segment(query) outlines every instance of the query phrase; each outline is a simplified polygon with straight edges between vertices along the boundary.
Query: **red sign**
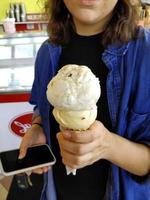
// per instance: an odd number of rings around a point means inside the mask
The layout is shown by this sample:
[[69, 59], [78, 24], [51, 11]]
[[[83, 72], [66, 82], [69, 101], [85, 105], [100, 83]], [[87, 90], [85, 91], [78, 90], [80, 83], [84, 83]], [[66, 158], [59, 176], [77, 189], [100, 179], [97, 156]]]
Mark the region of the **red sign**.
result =
[[15, 119], [14, 117], [10, 123], [9, 127], [13, 133], [14, 133], [19, 136], [23, 137], [26, 132], [31, 126], [32, 118], [32, 114], [34, 113], [25, 113], [19, 116], [16, 116]]

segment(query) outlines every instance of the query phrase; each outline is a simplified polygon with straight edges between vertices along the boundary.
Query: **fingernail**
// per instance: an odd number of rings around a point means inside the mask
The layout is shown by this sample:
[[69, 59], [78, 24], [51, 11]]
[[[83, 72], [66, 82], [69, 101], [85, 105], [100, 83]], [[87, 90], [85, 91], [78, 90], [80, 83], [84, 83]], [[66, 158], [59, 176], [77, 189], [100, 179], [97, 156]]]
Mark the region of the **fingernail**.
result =
[[64, 137], [69, 138], [71, 138], [71, 133], [68, 131], [64, 131], [63, 133]]
[[24, 157], [23, 153], [22, 155], [21, 153], [18, 157], [18, 159], [23, 159]]

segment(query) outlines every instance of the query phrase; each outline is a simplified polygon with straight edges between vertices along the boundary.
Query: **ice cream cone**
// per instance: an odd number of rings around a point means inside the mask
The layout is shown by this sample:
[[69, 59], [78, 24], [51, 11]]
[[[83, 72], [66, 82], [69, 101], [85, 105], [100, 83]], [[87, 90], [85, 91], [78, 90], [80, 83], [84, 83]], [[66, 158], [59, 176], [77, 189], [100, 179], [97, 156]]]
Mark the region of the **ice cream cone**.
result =
[[[47, 87], [47, 98], [50, 103], [54, 106], [53, 113], [56, 120], [60, 125], [63, 129], [80, 130], [80, 131], [87, 130], [92, 124], [95, 120], [97, 116], [97, 108], [96, 104], [101, 94], [101, 90], [99, 80], [92, 72], [87, 66], [81, 66], [73, 64], [68, 64], [70, 65], [66, 65], [59, 70], [57, 74], [49, 83]], [[76, 174], [76, 169], [70, 169], [67, 165], [66, 167], [67, 176], [71, 173], [74, 175]]]

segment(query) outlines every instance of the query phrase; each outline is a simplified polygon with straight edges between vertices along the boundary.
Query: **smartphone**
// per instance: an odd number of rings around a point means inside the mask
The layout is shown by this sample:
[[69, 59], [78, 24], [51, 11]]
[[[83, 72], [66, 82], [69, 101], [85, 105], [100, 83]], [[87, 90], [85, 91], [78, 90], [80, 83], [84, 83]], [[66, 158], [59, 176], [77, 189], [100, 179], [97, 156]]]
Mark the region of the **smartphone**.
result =
[[26, 156], [22, 159], [18, 159], [19, 153], [19, 149], [16, 149], [3, 152], [0, 153], [0, 162], [2, 174], [6, 176], [14, 175], [20, 173], [39, 168], [47, 166], [51, 166], [51, 165], [55, 164], [56, 160], [55, 157], [50, 148], [47, 144], [43, 144], [45, 145], [39, 145], [33, 146], [28, 148]]

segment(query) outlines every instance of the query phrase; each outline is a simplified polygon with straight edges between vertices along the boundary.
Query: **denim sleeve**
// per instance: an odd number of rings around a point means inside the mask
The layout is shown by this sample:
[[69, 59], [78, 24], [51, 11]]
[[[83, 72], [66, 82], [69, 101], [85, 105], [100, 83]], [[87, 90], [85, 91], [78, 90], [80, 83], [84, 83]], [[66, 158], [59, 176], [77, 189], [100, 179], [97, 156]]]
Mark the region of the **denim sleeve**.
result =
[[35, 106], [33, 112], [32, 119], [32, 123], [36, 117], [40, 116], [39, 110], [37, 106]]

